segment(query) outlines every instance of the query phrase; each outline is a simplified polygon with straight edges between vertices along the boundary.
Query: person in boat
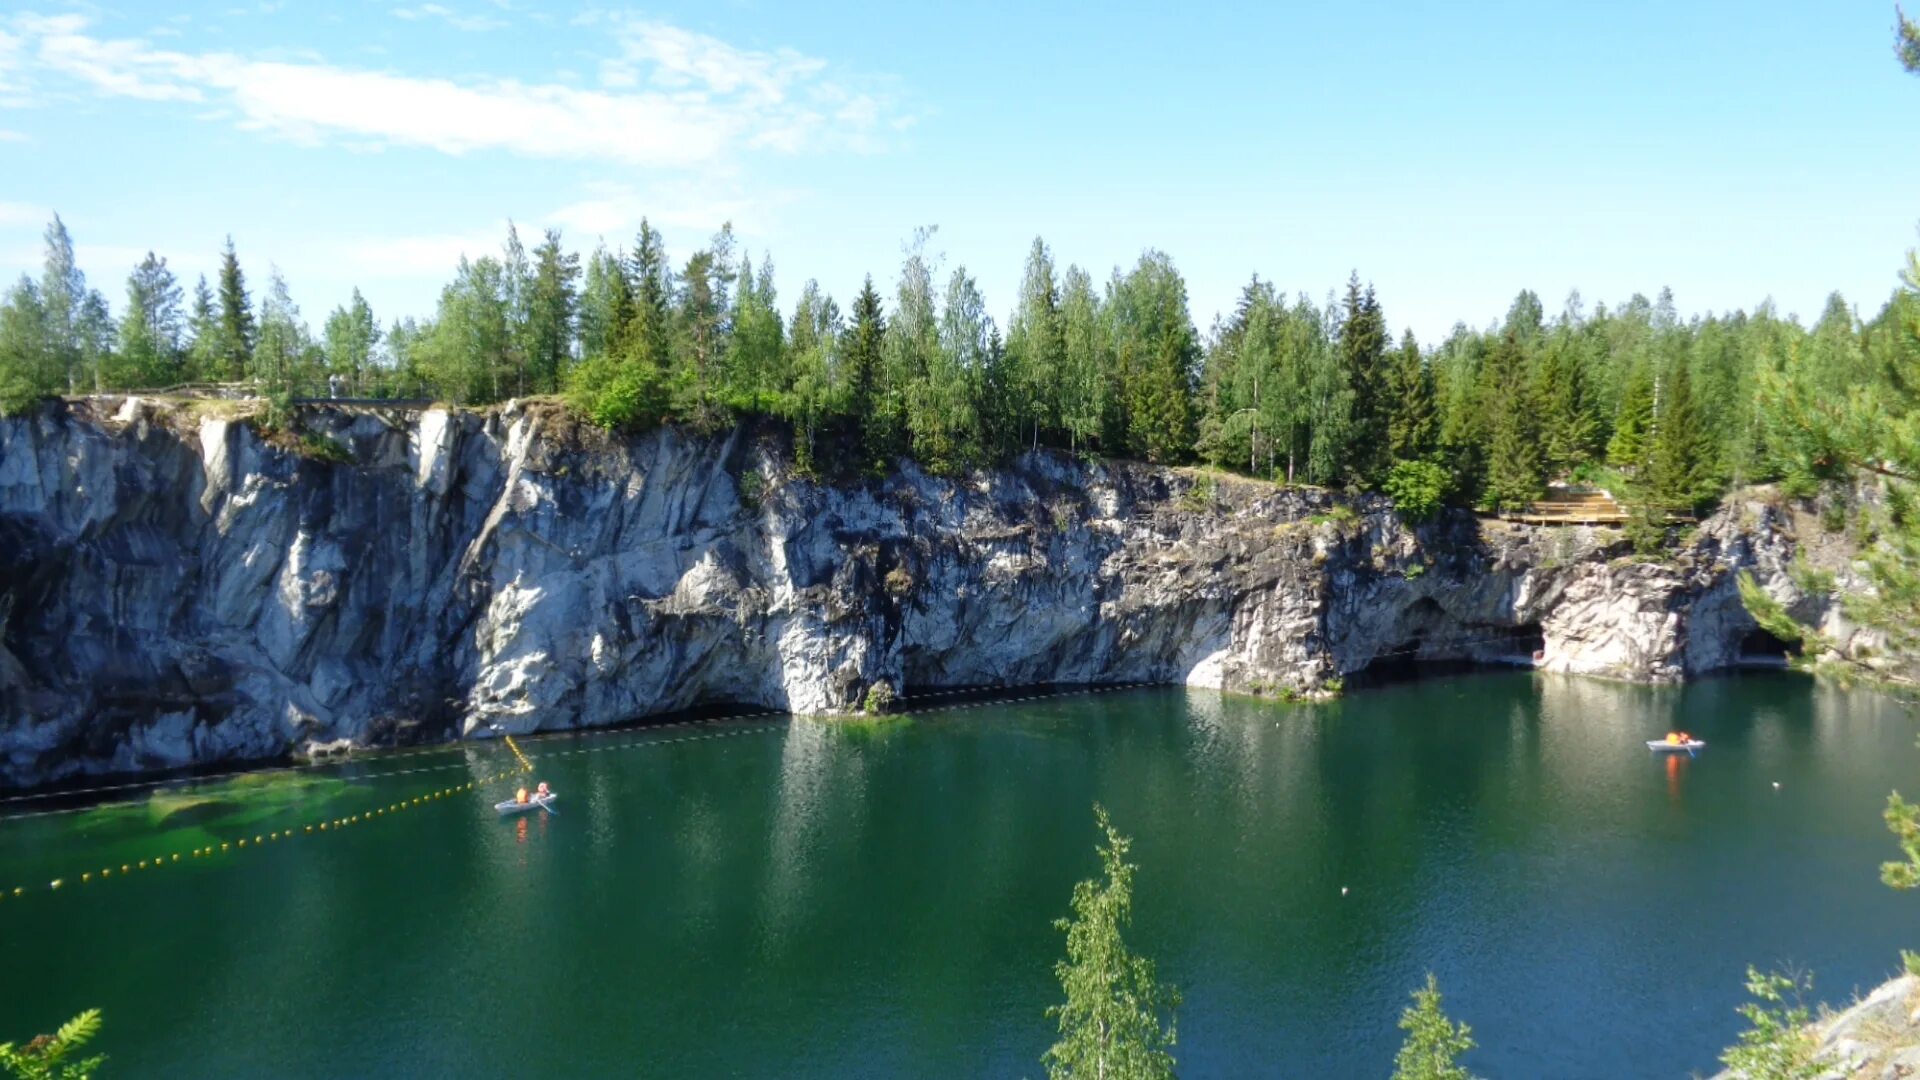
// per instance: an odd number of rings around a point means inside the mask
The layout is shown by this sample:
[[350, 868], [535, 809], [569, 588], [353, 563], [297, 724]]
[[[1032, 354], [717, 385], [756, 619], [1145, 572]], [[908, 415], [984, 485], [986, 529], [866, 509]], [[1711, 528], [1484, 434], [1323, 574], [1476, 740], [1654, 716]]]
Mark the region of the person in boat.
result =
[[523, 785], [516, 791], [515, 800], [516, 803], [522, 805], [529, 803], [529, 792]]
[[1670, 731], [1666, 737], [1666, 742], [1671, 745], [1681, 745], [1686, 739], [1682, 733]]
[[549, 785], [543, 781], [538, 784], [534, 797], [535, 800], [545, 800], [551, 796]]

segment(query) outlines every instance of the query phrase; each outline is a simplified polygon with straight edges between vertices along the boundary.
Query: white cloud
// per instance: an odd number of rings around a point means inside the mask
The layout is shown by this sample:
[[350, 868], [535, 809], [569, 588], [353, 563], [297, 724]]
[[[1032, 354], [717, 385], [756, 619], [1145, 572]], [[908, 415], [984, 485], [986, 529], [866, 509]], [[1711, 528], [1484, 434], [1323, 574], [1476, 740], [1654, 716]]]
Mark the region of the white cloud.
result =
[[[498, 230], [490, 233], [435, 234], [406, 237], [374, 237], [343, 241], [338, 246], [337, 257], [371, 278], [404, 278], [432, 274], [449, 280], [461, 257], [476, 258], [482, 255], [498, 254], [504, 242], [506, 231], [503, 221]], [[522, 228], [523, 241], [530, 234]]]
[[9, 230], [28, 228], [38, 230], [51, 220], [52, 212], [46, 208], [21, 202], [0, 201], [0, 228]]
[[393, 8], [391, 14], [404, 20], [417, 21], [438, 19], [457, 29], [473, 32], [478, 32], [503, 28], [509, 25], [506, 20], [486, 15], [465, 15], [436, 3], [427, 3], [412, 7]]
[[626, 243], [644, 218], [657, 228], [704, 235], [731, 221], [739, 234], [750, 236], [762, 232], [774, 209], [795, 197], [781, 192], [750, 194], [730, 181], [704, 178], [699, 182], [664, 182], [640, 187], [624, 184], [590, 184], [585, 197], [559, 207], [547, 214], [544, 222], [575, 236], [600, 236], [612, 244]]
[[0, 129], [0, 143], [21, 143], [30, 141], [30, 137], [22, 132], [6, 129]]
[[[538, 158], [607, 161], [642, 167], [711, 166], [750, 148], [792, 153], [836, 144], [868, 149], [893, 120], [887, 102], [824, 77], [825, 63], [789, 50], [752, 51], [656, 22], [622, 22], [618, 26], [619, 57], [604, 64], [599, 89], [512, 80], [458, 81], [336, 66], [315, 60], [268, 60], [218, 52], [197, 54], [158, 49], [139, 39], [103, 39], [91, 35], [86, 15], [16, 16], [12, 25], [22, 70], [65, 77], [102, 96], [206, 103], [231, 112], [241, 126], [308, 142], [337, 138], [427, 148], [451, 154], [497, 150]], [[7, 41], [0, 41], [0, 80], [7, 75]]]

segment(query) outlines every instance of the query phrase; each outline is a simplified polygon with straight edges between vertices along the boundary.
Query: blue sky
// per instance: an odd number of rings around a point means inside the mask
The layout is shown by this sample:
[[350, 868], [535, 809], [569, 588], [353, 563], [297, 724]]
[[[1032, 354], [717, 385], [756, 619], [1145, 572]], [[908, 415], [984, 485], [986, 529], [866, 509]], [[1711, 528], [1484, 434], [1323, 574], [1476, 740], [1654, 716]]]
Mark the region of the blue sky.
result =
[[1870, 312], [1888, 295], [1920, 214], [1920, 83], [1891, 57], [1892, 6], [1876, 2], [1527, 4], [1397, 3], [809, 6], [742, 0], [592, 10], [514, 0], [228, 3], [48, 5], [0, 16], [0, 274], [37, 270], [42, 224], [57, 209], [74, 232], [83, 269], [118, 308], [129, 268], [150, 247], [191, 281], [231, 232], [257, 290], [274, 264], [315, 326], [358, 284], [382, 317], [428, 313], [460, 254], [496, 251], [509, 217], [528, 235], [555, 225], [577, 249], [626, 243], [644, 213], [663, 226], [678, 260], [729, 218], [754, 258], [771, 249], [784, 302], [813, 276], [845, 304], [868, 271], [890, 292], [905, 241], [919, 225], [939, 225], [932, 249], [974, 273], [1003, 320], [1034, 235], [1100, 279], [1150, 246], [1168, 251], [1187, 277], [1194, 316], [1203, 329], [1253, 273], [1320, 298], [1355, 269], [1377, 285], [1390, 323], [1433, 342], [1458, 319], [1485, 325], [1529, 286], [1553, 309], [1577, 286], [1589, 305], [1672, 286], [1683, 313], [1775, 303], [1810, 319], [1833, 288]]

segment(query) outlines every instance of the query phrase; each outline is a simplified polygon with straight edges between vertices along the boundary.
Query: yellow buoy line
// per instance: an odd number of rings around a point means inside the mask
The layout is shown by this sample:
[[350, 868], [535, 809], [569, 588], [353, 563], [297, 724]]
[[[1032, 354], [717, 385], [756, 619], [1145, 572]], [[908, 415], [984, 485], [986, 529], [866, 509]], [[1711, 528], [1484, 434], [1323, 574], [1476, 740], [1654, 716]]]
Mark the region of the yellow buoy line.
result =
[[362, 812], [207, 845], [184, 851], [165, 853], [150, 859], [141, 859], [55, 878], [37, 887], [18, 886], [0, 890], [0, 902], [22, 898], [34, 893], [54, 892], [71, 886], [91, 884], [148, 870], [177, 865], [189, 865], [195, 860], [264, 846], [282, 841], [332, 833], [436, 802], [532, 770], [531, 762], [522, 757], [520, 766]]
[[[518, 767], [361, 813], [258, 835], [250, 839], [253, 848], [284, 840], [332, 832], [471, 791], [482, 785], [533, 771], [534, 766], [509, 735], [504, 740], [517, 759]], [[739, 727], [671, 738], [640, 738], [621, 743], [549, 752], [548, 756], [568, 756], [631, 748], [666, 745], [786, 730], [786, 723]], [[243, 838], [120, 865], [117, 870], [121, 876], [192, 860], [249, 848], [249, 839]], [[1137, 689], [1144, 684], [1132, 683], [949, 705], [936, 705], [920, 712], [957, 711]], [[86, 884], [111, 878], [117, 869], [108, 865], [97, 871], [83, 871], [76, 877], [53, 878], [43, 886], [0, 888], [0, 901], [21, 898], [34, 893], [57, 891], [73, 883]], [[773, 710], [718, 720], [682, 721], [661, 727], [701, 726], [788, 714]], [[606, 735], [635, 732], [632, 728], [543, 732], [536, 739]], [[465, 767], [464, 762], [372, 774], [354, 779], [368, 780]]]

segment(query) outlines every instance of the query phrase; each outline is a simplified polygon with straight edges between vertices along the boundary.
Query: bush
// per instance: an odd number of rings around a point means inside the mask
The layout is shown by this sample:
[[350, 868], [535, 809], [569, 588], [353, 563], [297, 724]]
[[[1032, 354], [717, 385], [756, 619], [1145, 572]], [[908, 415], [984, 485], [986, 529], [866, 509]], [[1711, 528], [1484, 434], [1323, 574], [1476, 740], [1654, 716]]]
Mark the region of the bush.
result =
[[872, 715], [881, 715], [891, 712], [897, 701], [893, 687], [889, 682], [882, 680], [871, 684], [862, 704], [862, 711]]
[[339, 464], [351, 463], [353, 459], [351, 450], [336, 439], [317, 433], [308, 432], [301, 435], [299, 445], [299, 452], [312, 459]]
[[[1818, 1043], [1808, 1026], [1811, 1020], [1809, 1009], [1798, 1001], [1800, 993], [1811, 988], [1811, 979], [1773, 974], [1764, 975], [1749, 966], [1746, 986], [1755, 999], [1737, 1010], [1753, 1027], [1742, 1033], [1739, 1044], [1724, 1051], [1720, 1060], [1736, 1073], [1750, 1080], [1812, 1080], [1827, 1071], [1816, 1059]], [[1787, 1004], [1787, 993], [1794, 993], [1794, 1004]]]
[[1431, 519], [1440, 511], [1451, 492], [1451, 479], [1444, 467], [1429, 461], [1399, 461], [1392, 467], [1383, 485], [1384, 491], [1393, 501], [1400, 515], [1409, 522], [1423, 522]]
[[604, 356], [595, 356], [583, 360], [568, 373], [565, 397], [569, 405], [594, 424], [608, 430], [636, 430], [658, 423], [661, 417], [660, 389], [657, 376], [645, 365]]

